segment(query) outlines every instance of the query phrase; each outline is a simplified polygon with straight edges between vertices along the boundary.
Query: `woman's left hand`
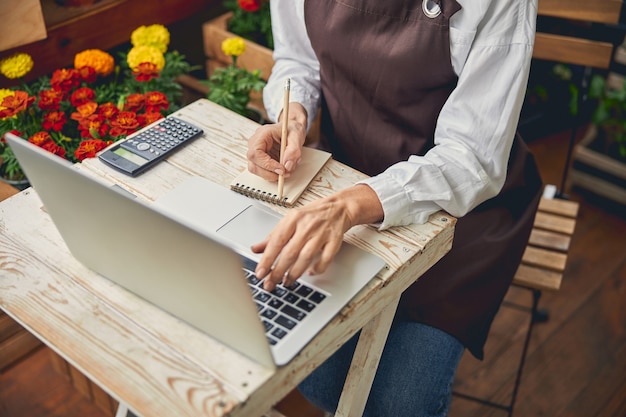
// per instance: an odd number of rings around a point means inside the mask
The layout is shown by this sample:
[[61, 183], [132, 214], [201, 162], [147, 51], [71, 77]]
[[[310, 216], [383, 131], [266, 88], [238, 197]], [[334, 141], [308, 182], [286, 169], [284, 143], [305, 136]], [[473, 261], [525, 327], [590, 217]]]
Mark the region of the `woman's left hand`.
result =
[[264, 288], [270, 292], [279, 282], [289, 286], [304, 273], [319, 274], [325, 272], [341, 247], [344, 233], [354, 225], [372, 222], [382, 219], [383, 213], [378, 197], [371, 188], [365, 185], [357, 185], [328, 197], [310, 203], [302, 207], [289, 211], [269, 235], [261, 242], [252, 246], [254, 253], [263, 253], [255, 271], [258, 278], [266, 278]]

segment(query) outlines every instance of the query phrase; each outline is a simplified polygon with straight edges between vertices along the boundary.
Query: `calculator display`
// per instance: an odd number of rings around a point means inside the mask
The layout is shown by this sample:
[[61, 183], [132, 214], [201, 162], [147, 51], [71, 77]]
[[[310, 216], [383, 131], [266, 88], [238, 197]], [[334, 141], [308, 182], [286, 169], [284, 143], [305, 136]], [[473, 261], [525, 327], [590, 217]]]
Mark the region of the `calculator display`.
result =
[[113, 150], [114, 153], [140, 166], [145, 164], [145, 163], [149, 162], [148, 160], [142, 157], [123, 148], [119, 147], [117, 149]]

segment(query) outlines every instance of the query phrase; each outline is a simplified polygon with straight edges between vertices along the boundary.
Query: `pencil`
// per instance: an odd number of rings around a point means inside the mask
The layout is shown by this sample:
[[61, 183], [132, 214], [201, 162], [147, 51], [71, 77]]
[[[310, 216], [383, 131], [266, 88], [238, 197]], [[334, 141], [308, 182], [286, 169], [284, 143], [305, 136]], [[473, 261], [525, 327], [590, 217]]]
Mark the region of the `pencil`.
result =
[[[290, 78], [285, 79], [284, 92], [284, 101], [282, 121], [282, 127], [280, 147], [279, 161], [284, 167], [284, 155], [287, 141], [288, 129], [288, 116], [289, 106], [290, 84]], [[278, 197], [280, 201], [283, 197], [284, 181], [285, 180], [284, 175], [279, 175], [278, 182]]]

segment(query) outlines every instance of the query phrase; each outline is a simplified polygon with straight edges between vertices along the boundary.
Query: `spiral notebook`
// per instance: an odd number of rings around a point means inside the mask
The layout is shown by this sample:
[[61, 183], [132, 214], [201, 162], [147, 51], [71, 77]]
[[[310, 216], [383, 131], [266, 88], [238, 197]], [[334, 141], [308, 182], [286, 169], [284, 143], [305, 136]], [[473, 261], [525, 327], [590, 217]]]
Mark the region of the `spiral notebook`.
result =
[[267, 181], [260, 177], [245, 170], [232, 181], [230, 188], [235, 191], [247, 196], [282, 206], [291, 207], [298, 199], [325, 164], [332, 157], [330, 153], [317, 149], [307, 147], [303, 147], [301, 161], [296, 170], [292, 173], [290, 177], [285, 179], [282, 199], [278, 199], [278, 186], [276, 182]]

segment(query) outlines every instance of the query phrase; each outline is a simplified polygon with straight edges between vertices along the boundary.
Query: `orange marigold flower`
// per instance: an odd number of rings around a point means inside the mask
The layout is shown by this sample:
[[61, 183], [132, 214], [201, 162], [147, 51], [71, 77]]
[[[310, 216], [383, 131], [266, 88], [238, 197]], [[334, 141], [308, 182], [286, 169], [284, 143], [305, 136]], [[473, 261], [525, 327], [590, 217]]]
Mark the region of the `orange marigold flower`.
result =
[[42, 90], [39, 94], [38, 107], [42, 110], [58, 110], [64, 95], [60, 90], [50, 89]]
[[149, 92], [144, 95], [145, 99], [146, 107], [146, 112], [157, 112], [161, 110], [161, 109], [165, 110], [169, 107], [169, 103], [167, 99], [166, 95], [160, 92]]
[[125, 103], [123, 109], [126, 111], [137, 112], [143, 109], [145, 105], [145, 95], [138, 93], [134, 93], [126, 97]]
[[80, 162], [87, 158], [92, 158], [96, 156], [98, 152], [107, 147], [111, 142], [106, 142], [102, 140], [98, 139], [88, 139], [81, 142], [75, 152], [74, 155]]
[[139, 64], [136, 68], [133, 69], [133, 74], [138, 82], [146, 82], [158, 77], [160, 73], [155, 63], [149, 62], [144, 62]]
[[122, 135], [127, 135], [134, 132], [140, 125], [136, 113], [128, 111], [121, 111], [115, 119], [110, 122], [112, 127], [109, 133], [111, 136], [116, 137]]
[[113, 57], [108, 53], [98, 49], [89, 49], [76, 54], [74, 61], [74, 68], [80, 68], [86, 66], [92, 67], [98, 75], [106, 76], [112, 73], [115, 65]]
[[52, 88], [65, 92], [67, 92], [76, 87], [80, 84], [80, 76], [78, 72], [74, 69], [58, 69], [53, 72], [52, 76], [50, 81]]
[[35, 96], [29, 96], [27, 92], [21, 91], [15, 91], [13, 96], [7, 96], [2, 100], [0, 114], [0, 119], [11, 117], [16, 115], [22, 111], [26, 110], [35, 100]]
[[42, 127], [47, 130], [52, 130], [56, 132], [60, 132], [67, 121], [67, 118], [64, 112], [56, 111], [51, 112], [47, 113], [43, 116]]
[[66, 152], [64, 148], [58, 145], [51, 140], [40, 145], [43, 149], [60, 157], [64, 159]]
[[30, 142], [36, 145], [41, 147], [44, 144], [49, 141], [53, 141], [49, 133], [45, 131], [40, 131], [31, 136], [28, 140]]
[[79, 121], [79, 129], [82, 137], [87, 138], [99, 138], [105, 136], [109, 128], [109, 124], [106, 124], [102, 116], [95, 114], [83, 119]]
[[119, 112], [119, 110], [116, 105], [110, 102], [102, 104], [98, 107], [98, 114], [102, 116], [105, 120], [112, 120]]
[[71, 104], [76, 107], [93, 101], [95, 94], [94, 90], [90, 88], [86, 87], [82, 87], [77, 89], [71, 94], [70, 99]]
[[70, 117], [74, 120], [80, 121], [81, 119], [86, 118], [94, 114], [98, 107], [97, 103], [93, 102], [88, 102], [77, 107], [77, 111], [72, 113]]
[[139, 121], [141, 126], [146, 126], [153, 123], [154, 122], [163, 118], [165, 117], [159, 112], [146, 112], [146, 113], [139, 115], [138, 116]]

